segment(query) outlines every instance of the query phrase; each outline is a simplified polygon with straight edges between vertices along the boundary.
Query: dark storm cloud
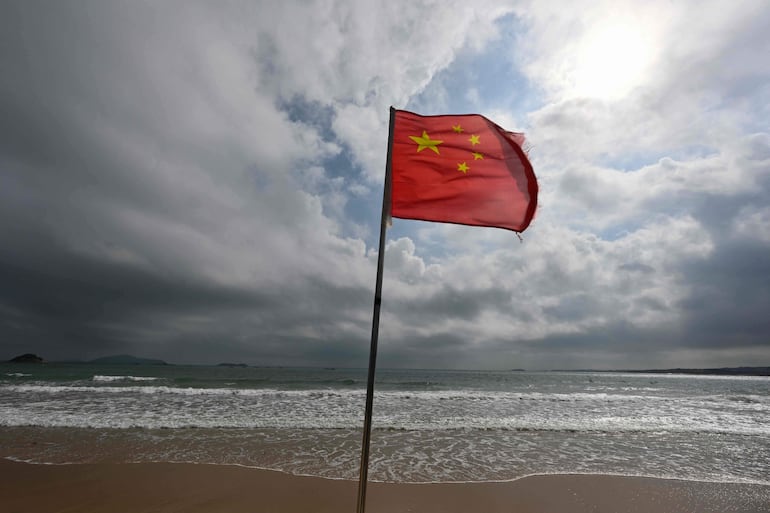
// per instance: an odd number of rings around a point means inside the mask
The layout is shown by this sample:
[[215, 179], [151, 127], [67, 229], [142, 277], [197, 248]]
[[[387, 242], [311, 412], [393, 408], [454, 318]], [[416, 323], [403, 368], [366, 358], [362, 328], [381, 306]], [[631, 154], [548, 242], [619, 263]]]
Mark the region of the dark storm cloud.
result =
[[686, 282], [691, 284], [691, 292], [682, 304], [684, 310], [683, 331], [689, 335], [682, 343], [686, 346], [697, 347], [722, 348], [754, 346], [770, 347], [770, 277], [770, 241], [761, 233], [738, 229], [753, 210], [766, 209], [770, 203], [770, 137], [765, 136], [752, 136], [743, 141], [745, 151], [740, 160], [741, 166], [748, 170], [747, 177], [755, 183], [747, 192], [735, 195], [704, 195], [696, 204], [693, 213], [709, 231], [715, 241], [714, 251], [704, 259], [697, 259], [684, 265], [681, 271]]
[[[519, 345], [513, 357], [517, 367], [541, 369], [637, 369], [674, 367], [665, 357], [668, 350], [678, 346], [676, 336], [666, 329], [649, 328], [641, 330], [637, 327], [625, 322], [617, 322], [591, 330], [589, 333], [577, 333], [548, 336], [541, 340], [528, 341]], [[506, 343], [502, 342], [499, 347], [504, 350]]]
[[251, 318], [257, 318], [273, 310], [290, 308], [288, 297], [282, 305], [271, 291], [219, 286], [196, 277], [173, 275], [70, 253], [54, 244], [40, 244], [33, 246], [28, 243], [22, 252], [16, 244], [13, 251], [3, 252], [0, 259], [0, 304], [5, 322], [4, 343], [16, 348], [17, 353], [33, 346], [53, 357], [64, 358], [70, 355], [91, 355], [137, 340], [148, 328], [171, 331], [177, 318], [231, 311], [248, 312]]
[[[278, 364], [302, 360], [309, 364], [324, 351], [340, 351], [344, 341], [337, 340], [340, 322], [360, 322], [357, 318], [349, 318], [346, 312], [355, 311], [372, 295], [368, 289], [336, 288], [321, 282], [312, 283], [298, 290], [289, 286], [263, 290], [246, 287], [225, 287], [191, 276], [164, 275], [138, 268], [70, 254], [50, 245], [13, 261], [5, 254], [0, 262], [0, 281], [4, 285], [0, 294], [0, 314], [4, 321], [4, 348], [14, 347], [18, 353], [37, 346], [50, 357], [65, 358], [69, 355], [97, 355], [109, 349], [129, 346], [177, 361], [189, 361], [195, 357], [205, 360], [212, 355], [233, 353], [251, 357], [253, 362]], [[251, 345], [259, 351], [244, 349], [243, 345]], [[153, 341], [147, 341], [147, 334], [152, 334]]]
[[[0, 79], [0, 230], [4, 242], [0, 248], [0, 335], [3, 357], [34, 350], [49, 358], [80, 358], [132, 350], [174, 361], [207, 361], [219, 354], [248, 357], [253, 362], [285, 363], [313, 350], [319, 338], [340, 338], [338, 324], [356, 325], [363, 298], [371, 293], [350, 283], [333, 285], [310, 271], [286, 262], [297, 254], [289, 229], [301, 233], [309, 211], [306, 197], [277, 183], [285, 169], [280, 147], [288, 138], [279, 113], [258, 118], [271, 129], [248, 141], [258, 157], [247, 158], [238, 138], [244, 136], [215, 94], [233, 92], [225, 77], [206, 75], [204, 55], [199, 54], [209, 30], [195, 5], [180, 13], [161, 6], [94, 3], [34, 5], [22, 2], [4, 5], [0, 19], [2, 73]], [[328, 110], [305, 108], [305, 121], [329, 125]], [[288, 105], [288, 120], [299, 121], [297, 109]], [[214, 81], [223, 91], [206, 90]], [[346, 344], [334, 341], [331, 351]]]
[[385, 300], [387, 308], [405, 322], [418, 324], [420, 320], [425, 323], [439, 323], [445, 319], [471, 321], [476, 319], [485, 311], [492, 309], [505, 311], [515, 315], [511, 302], [511, 293], [503, 288], [495, 287], [473, 290], [459, 289], [449, 284], [443, 284], [440, 288], [428, 297], [422, 297], [411, 300], [403, 299], [396, 301]]
[[761, 243], [757, 241], [740, 241], [722, 245], [706, 260], [689, 265], [684, 271], [688, 281], [693, 284], [692, 292], [682, 305], [685, 312], [685, 331], [690, 334], [690, 339], [681, 342], [689, 346], [716, 347], [728, 348], [732, 347], [759, 346], [770, 347], [770, 259], [770, 243]]
[[379, 364], [383, 367], [438, 368], [472, 368], [481, 364], [486, 357], [475, 359], [469, 352], [469, 340], [461, 335], [450, 333], [439, 333], [427, 335], [413, 333], [402, 338], [395, 340], [384, 337], [379, 350]]
[[[370, 337], [375, 256], [362, 238], [376, 235], [388, 101], [406, 103], [421, 91], [443, 105], [441, 72], [468, 43], [483, 55], [485, 40], [467, 34], [495, 34], [494, 18], [480, 14], [469, 24], [449, 1], [428, 30], [409, 23], [423, 14], [419, 4], [380, 3], [377, 11], [355, 3], [294, 2], [211, 5], [98, 2], [3, 3], [0, 18], [0, 359], [33, 350], [48, 358], [89, 358], [123, 351], [180, 362], [242, 361], [273, 365], [365, 366]], [[421, 224], [389, 244], [384, 286], [381, 361], [385, 366], [487, 368], [645, 367], [714, 362], [737, 365], [768, 353], [770, 232], [763, 226], [770, 217], [770, 141], [766, 134], [745, 135], [767, 127], [745, 105], [766, 113], [763, 19], [735, 18], [735, 38], [709, 46], [690, 41], [660, 68], [665, 76], [616, 102], [600, 98], [566, 98], [531, 113], [503, 113], [530, 121], [543, 194], [538, 218], [520, 246], [514, 236]], [[535, 88], [549, 89], [549, 58], [560, 58], [563, 42], [529, 49], [544, 73], [528, 74]], [[382, 14], [383, 30], [373, 31], [358, 21]], [[555, 37], [550, 25], [533, 18], [531, 30]], [[622, 161], [628, 172], [606, 168], [609, 161]], [[429, 44], [441, 55], [412, 52]], [[698, 102], [718, 98], [711, 111]], [[676, 66], [682, 59], [693, 65], [683, 71]]]

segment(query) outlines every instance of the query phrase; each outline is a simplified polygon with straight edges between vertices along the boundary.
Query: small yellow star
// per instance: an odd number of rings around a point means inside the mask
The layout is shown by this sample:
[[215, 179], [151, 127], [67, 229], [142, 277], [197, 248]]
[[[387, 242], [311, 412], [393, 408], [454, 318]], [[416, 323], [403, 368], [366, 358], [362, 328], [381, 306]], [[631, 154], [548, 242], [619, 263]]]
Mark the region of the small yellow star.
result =
[[457, 168], [457, 169], [465, 174], [467, 174], [469, 167], [466, 163], [467, 162], [461, 162], [463, 163], [458, 163]]
[[477, 152], [473, 152], [472, 154], [474, 158], [474, 160], [479, 160], [484, 158], [482, 154]]
[[454, 131], [455, 132], [459, 134], [460, 133], [464, 131], [460, 124], [456, 124], [458, 125], [452, 127]]
[[478, 135], [471, 135], [471, 137], [469, 139], [470, 143], [471, 141], [472, 146], [474, 146], [481, 143], [480, 142], [479, 140], [480, 136]]
[[438, 145], [444, 142], [441, 140], [432, 140], [425, 130], [423, 131], [422, 136], [409, 136], [412, 140], [418, 144], [417, 152], [419, 152], [426, 148], [428, 148], [435, 152], [435, 153], [440, 155]]

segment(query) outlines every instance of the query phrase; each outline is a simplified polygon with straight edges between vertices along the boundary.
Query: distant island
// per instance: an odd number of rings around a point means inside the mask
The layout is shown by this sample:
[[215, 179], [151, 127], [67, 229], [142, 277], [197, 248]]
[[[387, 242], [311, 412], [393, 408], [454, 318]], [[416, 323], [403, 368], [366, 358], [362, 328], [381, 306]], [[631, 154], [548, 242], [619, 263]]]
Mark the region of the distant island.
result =
[[248, 368], [248, 365], [244, 363], [233, 363], [223, 362], [225, 363], [220, 363], [216, 366], [225, 367]]
[[45, 360], [41, 357], [35, 354], [29, 353], [17, 356], [9, 360], [9, 363], [29, 363], [38, 364], [45, 363]]
[[166, 362], [159, 359], [153, 359], [141, 358], [130, 355], [112, 355], [91, 360], [86, 363], [93, 364], [124, 365], [170, 365]]

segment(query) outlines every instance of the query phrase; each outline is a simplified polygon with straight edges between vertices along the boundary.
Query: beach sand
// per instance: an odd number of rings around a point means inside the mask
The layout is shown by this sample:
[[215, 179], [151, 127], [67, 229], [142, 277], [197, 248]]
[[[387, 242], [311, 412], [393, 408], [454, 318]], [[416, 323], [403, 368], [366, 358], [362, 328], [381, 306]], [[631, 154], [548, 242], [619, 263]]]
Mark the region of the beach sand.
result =
[[[0, 510], [9, 513], [63, 512], [205, 512], [338, 513], [355, 511], [357, 482], [296, 476], [270, 471], [231, 466], [162, 463], [110, 464], [38, 465], [0, 460]], [[431, 512], [442, 513], [540, 513], [623, 512], [656, 513], [675, 512], [724, 513], [731, 512], [770, 513], [770, 486], [697, 482], [629, 477], [585, 475], [549, 475], [528, 477], [514, 481], [497, 483], [421, 484], [370, 483], [368, 488], [367, 513]]]

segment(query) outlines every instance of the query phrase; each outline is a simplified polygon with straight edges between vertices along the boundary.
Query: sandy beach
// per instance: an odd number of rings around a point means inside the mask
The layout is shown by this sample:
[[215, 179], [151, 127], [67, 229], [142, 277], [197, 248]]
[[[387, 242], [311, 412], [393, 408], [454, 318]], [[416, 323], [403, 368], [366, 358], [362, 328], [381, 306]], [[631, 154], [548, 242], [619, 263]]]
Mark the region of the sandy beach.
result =
[[[232, 466], [170, 463], [39, 465], [0, 460], [0, 493], [3, 511], [10, 513], [77, 512], [229, 512], [317, 513], [355, 511], [356, 482], [297, 476], [276, 472]], [[529, 477], [510, 482], [492, 483], [395, 484], [391, 483], [370, 483], [366, 511], [373, 513], [423, 512], [460, 513], [478, 512], [538, 513], [624, 512], [655, 513], [675, 512], [722, 513], [732, 512], [765, 513], [770, 510], [770, 486], [697, 482], [629, 477], [585, 475], [549, 475]]]

